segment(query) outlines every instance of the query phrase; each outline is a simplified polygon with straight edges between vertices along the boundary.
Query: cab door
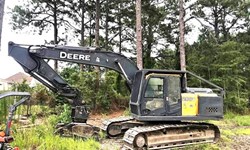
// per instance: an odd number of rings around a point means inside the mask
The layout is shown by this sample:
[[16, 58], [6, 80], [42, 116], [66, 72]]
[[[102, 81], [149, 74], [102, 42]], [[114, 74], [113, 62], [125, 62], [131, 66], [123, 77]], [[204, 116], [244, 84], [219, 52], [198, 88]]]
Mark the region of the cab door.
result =
[[170, 74], [172, 75], [166, 75], [164, 82], [165, 81], [164, 88], [165, 86], [164, 92], [166, 96], [165, 98], [166, 104], [167, 115], [170, 116], [180, 116], [181, 114], [181, 84], [180, 75], [176, 75]]
[[173, 116], [180, 115], [181, 111], [181, 97], [180, 76], [176, 75], [167, 75], [161, 74], [163, 75], [156, 75], [148, 76], [147, 79], [147, 83], [145, 88], [144, 89], [143, 99], [142, 104], [142, 113], [143, 115], [156, 116]]
[[164, 116], [166, 113], [166, 103], [165, 98], [166, 96], [164, 92], [164, 83], [165, 77], [163, 76], [149, 76], [147, 79], [146, 88], [145, 86], [144, 91], [142, 105], [142, 113], [143, 115], [158, 116]]

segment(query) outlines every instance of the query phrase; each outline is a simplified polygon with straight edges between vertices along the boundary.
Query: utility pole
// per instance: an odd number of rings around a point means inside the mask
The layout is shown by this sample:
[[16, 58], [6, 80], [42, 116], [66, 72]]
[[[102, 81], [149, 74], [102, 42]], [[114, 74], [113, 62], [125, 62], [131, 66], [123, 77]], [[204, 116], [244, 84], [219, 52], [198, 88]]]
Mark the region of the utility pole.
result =
[[184, 16], [184, 2], [183, 0], [179, 0], [179, 30], [180, 36], [179, 41], [180, 39], [179, 43], [180, 43], [179, 47], [180, 55], [180, 67], [182, 71], [185, 71], [186, 69], [185, 51], [185, 44], [184, 37], [185, 31]]
[[4, 11], [5, 0], [0, 0], [0, 51], [1, 49], [1, 38], [2, 36], [1, 37], [2, 33], [3, 19]]
[[143, 62], [142, 47], [142, 36], [141, 21], [141, 0], [136, 0], [136, 42], [137, 58], [137, 66], [140, 70], [143, 69]]

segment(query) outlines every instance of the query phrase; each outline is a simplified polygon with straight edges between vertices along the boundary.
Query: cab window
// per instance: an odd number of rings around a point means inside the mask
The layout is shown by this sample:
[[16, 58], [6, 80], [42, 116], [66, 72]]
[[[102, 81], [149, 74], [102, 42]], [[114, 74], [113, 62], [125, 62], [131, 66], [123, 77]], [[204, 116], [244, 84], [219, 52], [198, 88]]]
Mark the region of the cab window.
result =
[[180, 81], [180, 77], [178, 76], [168, 76], [167, 80], [168, 86], [168, 96], [170, 105], [175, 104], [177, 104], [180, 99], [181, 94]]
[[146, 99], [147, 98], [163, 98], [163, 78], [159, 78], [153, 77], [154, 78], [150, 78], [148, 82], [145, 94]]

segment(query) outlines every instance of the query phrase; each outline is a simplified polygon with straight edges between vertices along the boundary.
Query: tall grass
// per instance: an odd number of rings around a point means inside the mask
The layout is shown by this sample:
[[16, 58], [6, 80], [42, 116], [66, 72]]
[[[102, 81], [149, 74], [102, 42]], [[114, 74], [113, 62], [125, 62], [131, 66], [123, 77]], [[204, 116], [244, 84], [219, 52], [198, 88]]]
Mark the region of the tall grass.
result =
[[250, 126], [250, 115], [243, 115], [231, 113], [226, 113], [224, 119], [225, 117], [225, 121], [231, 124], [233, 124], [237, 126]]
[[[2, 99], [0, 99], [0, 124], [2, 124], [6, 122], [6, 118], [8, 114], [9, 107], [12, 103], [13, 105], [14, 99], [14, 97], [6, 97]], [[1, 93], [3, 93], [2, 91]]]
[[99, 149], [100, 145], [100, 144], [93, 139], [89, 139], [84, 141], [81, 139], [66, 138], [58, 136], [53, 134], [55, 119], [56, 121], [56, 116], [50, 116], [44, 123], [38, 126], [36, 126], [32, 128], [16, 129], [14, 134], [13, 135], [15, 138], [15, 140], [12, 144], [12, 146], [17, 146], [21, 149], [30, 150], [75, 150], [81, 149], [88, 150], [95, 150]]

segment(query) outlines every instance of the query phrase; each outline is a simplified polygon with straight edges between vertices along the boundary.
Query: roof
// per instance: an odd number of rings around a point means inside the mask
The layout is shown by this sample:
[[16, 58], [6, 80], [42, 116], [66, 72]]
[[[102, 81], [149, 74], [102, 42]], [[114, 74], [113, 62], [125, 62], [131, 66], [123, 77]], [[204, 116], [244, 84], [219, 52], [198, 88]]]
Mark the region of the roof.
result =
[[5, 81], [6, 81], [10, 83], [21, 83], [25, 80], [28, 82], [26, 83], [31, 83], [32, 79], [33, 78], [29, 76], [24, 73], [20, 72], [18, 73], [17, 73], [5, 79]]
[[8, 82], [4, 79], [1, 79], [0, 77], [0, 82]]

